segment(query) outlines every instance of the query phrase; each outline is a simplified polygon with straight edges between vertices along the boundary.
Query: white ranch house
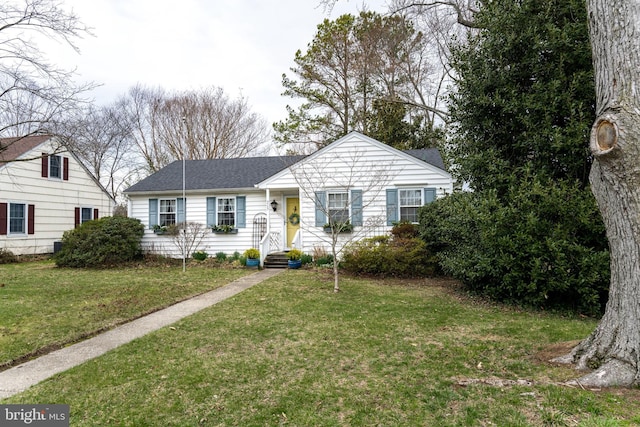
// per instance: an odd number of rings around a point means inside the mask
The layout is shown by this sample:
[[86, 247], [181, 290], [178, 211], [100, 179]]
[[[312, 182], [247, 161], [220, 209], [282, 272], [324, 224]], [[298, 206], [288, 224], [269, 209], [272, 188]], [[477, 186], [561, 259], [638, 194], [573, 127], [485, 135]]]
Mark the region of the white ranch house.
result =
[[145, 251], [176, 257], [182, 256], [172, 238], [153, 230], [185, 221], [206, 224], [207, 232], [198, 250], [204, 250], [210, 254], [242, 252], [251, 247], [259, 248], [262, 262], [269, 253], [285, 251], [295, 247], [309, 254], [319, 245], [330, 252], [331, 235], [324, 228], [330, 218], [340, 222], [349, 221], [353, 230], [340, 238], [340, 243], [389, 232], [395, 221], [417, 221], [417, 211], [419, 207], [453, 191], [453, 181], [436, 149], [400, 151], [357, 132], [353, 132], [308, 156], [285, 156], [185, 161], [184, 192], [183, 199], [183, 161], [176, 161], [127, 189], [129, 215], [142, 221], [147, 228], [142, 241]]
[[81, 163], [72, 152], [67, 149], [54, 137], [47, 135], [37, 135], [18, 138], [10, 138], [0, 139], [0, 184], [0, 249], [9, 250], [17, 255], [54, 253], [54, 242], [60, 241], [64, 232], [73, 228], [86, 221], [111, 215], [115, 202], [94, 177]]

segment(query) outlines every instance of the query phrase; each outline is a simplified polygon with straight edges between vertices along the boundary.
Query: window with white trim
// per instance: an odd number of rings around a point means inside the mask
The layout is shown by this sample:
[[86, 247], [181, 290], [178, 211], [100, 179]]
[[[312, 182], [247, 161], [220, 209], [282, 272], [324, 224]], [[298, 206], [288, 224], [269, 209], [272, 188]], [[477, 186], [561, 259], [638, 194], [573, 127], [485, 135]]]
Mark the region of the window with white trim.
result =
[[236, 201], [235, 197], [217, 197], [217, 225], [219, 226], [224, 225], [235, 226], [236, 222]]
[[82, 209], [81, 207], [81, 219], [80, 217], [81, 223], [83, 223], [93, 220], [93, 209], [91, 208], [87, 208], [83, 207]]
[[27, 208], [26, 204], [18, 203], [9, 203], [9, 234], [27, 234], [27, 229], [26, 227], [27, 223]]
[[49, 158], [49, 177], [52, 178], [62, 179], [62, 157], [58, 155], [51, 155]]
[[177, 199], [159, 199], [159, 226], [170, 226], [176, 224]]
[[327, 212], [330, 224], [339, 223], [344, 223], [350, 220], [349, 203], [349, 192], [327, 192]]
[[418, 216], [418, 210], [423, 204], [423, 193], [422, 189], [399, 189], [399, 204], [400, 214], [399, 218], [401, 222], [409, 222], [416, 223], [419, 221]]

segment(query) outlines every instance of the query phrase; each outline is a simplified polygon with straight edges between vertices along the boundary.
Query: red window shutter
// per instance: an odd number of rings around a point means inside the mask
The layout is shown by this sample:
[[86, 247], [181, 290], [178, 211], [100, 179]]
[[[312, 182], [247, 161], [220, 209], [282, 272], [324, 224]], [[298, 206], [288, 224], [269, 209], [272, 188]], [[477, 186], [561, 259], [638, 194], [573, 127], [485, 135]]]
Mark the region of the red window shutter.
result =
[[6, 235], [7, 233], [7, 214], [8, 204], [6, 203], [0, 203], [0, 235]]
[[95, 220], [99, 219], [99, 209], [94, 209], [93, 212], [93, 219]]
[[31, 234], [35, 234], [35, 205], [30, 204], [29, 206], [28, 204], [28, 234], [33, 235]]
[[80, 224], [80, 219], [81, 219], [80, 215], [81, 211], [79, 207], [76, 207], [75, 210], [75, 218], [74, 227], [78, 227]]
[[63, 180], [68, 181], [69, 179], [69, 159], [68, 157], [64, 157], [63, 160]]
[[41, 175], [44, 179], [48, 177], [48, 157], [47, 153], [42, 153], [41, 162]]

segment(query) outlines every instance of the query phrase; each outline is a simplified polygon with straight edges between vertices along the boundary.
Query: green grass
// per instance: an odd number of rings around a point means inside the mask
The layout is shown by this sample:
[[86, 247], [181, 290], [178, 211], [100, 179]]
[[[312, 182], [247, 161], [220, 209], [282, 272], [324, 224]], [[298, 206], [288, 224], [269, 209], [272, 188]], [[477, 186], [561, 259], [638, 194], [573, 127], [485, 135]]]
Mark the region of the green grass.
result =
[[43, 262], [0, 265], [0, 367], [8, 365], [13, 361], [73, 342], [90, 335], [197, 294], [219, 287], [249, 272], [242, 269], [212, 269], [200, 265], [190, 266], [184, 275], [181, 268], [164, 265], [142, 268], [135, 267], [105, 270], [61, 269], [48, 261]]
[[[330, 277], [303, 271], [288, 271], [217, 305], [52, 378], [2, 403], [65, 403], [71, 406], [71, 426], [119, 425], [126, 426], [476, 426], [628, 426], [640, 424], [640, 393], [634, 389], [593, 391], [570, 388], [557, 384], [576, 375], [571, 369], [543, 364], [551, 345], [583, 338], [594, 328], [596, 321], [516, 310], [459, 297], [445, 281], [395, 282], [343, 279], [341, 293], [334, 295]], [[533, 380], [533, 385], [491, 385], [491, 380]]]

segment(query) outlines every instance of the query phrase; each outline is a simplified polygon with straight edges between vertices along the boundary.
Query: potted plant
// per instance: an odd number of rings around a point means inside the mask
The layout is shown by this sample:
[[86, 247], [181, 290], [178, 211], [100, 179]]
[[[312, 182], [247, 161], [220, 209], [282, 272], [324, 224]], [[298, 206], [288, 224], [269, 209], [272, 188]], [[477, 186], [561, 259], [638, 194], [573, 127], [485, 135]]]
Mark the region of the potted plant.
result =
[[260, 253], [258, 249], [254, 248], [248, 248], [244, 253], [244, 255], [246, 259], [246, 266], [249, 267], [255, 267], [259, 266], [260, 262]]
[[289, 250], [286, 254], [288, 261], [288, 267], [294, 269], [300, 268], [302, 263], [301, 258], [303, 254], [301, 250], [295, 249]]

